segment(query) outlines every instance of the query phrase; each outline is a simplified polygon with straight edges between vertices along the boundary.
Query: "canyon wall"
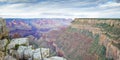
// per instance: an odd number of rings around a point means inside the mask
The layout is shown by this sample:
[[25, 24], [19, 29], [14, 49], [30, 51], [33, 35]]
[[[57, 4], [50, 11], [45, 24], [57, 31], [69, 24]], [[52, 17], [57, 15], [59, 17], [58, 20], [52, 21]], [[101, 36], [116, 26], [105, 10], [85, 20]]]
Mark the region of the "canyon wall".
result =
[[[114, 40], [110, 38], [106, 35], [104, 34], [108, 32], [103, 31], [103, 29], [99, 27], [96, 27], [97, 24], [109, 24], [110, 26], [114, 26], [118, 28], [120, 28], [119, 24], [120, 24], [119, 20], [118, 22], [119, 19], [107, 19], [93, 18], [76, 18], [73, 22], [72, 20], [72, 25], [70, 25], [74, 28], [82, 29], [85, 30], [89, 30], [87, 31], [92, 32], [93, 35], [98, 34], [99, 34], [99, 45], [103, 45], [106, 47], [106, 51], [105, 55], [106, 53], [106, 58], [112, 59], [115, 60], [120, 60], [120, 53], [119, 44], [117, 43], [120, 43], [119, 40]], [[115, 44], [118, 44], [118, 47], [117, 47], [112, 43], [115, 42]]]

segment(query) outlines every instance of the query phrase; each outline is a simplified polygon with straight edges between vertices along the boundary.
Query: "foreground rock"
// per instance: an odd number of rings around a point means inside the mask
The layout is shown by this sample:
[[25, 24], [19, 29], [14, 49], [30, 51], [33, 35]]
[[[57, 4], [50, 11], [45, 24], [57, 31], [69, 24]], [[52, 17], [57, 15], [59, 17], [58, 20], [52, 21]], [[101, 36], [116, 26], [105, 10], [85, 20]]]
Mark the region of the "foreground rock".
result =
[[6, 46], [5, 48], [6, 44], [7, 46], [8, 40], [7, 39], [2, 39], [4, 40], [0, 40], [0, 51], [5, 51]]
[[[15, 39], [11, 40], [11, 41], [8, 45], [7, 47], [8, 40], [7, 39], [1, 40], [0, 41], [0, 45], [1, 43], [0, 48], [0, 60], [43, 60], [41, 59], [48, 60], [67, 60], [65, 58], [56, 56], [48, 58], [50, 54], [50, 52], [49, 48], [39, 48], [33, 49], [33, 47], [29, 45], [29, 41], [28, 43], [29, 39], [28, 41], [27, 38], [17, 38], [19, 39]], [[6, 51], [7, 53], [7, 55], [5, 55], [5, 52], [1, 52], [6, 50], [5, 49], [7, 49]], [[16, 49], [15, 50], [16, 46], [16, 44], [18, 48]], [[6, 46], [6, 48], [4, 47]], [[7, 48], [8, 46], [8, 49]]]
[[45, 58], [49, 57], [49, 49], [47, 48], [37, 48], [39, 49], [35, 49], [33, 52], [33, 60], [42, 60], [40, 59]]
[[42, 48], [32, 49], [32, 46], [19, 46], [18, 50], [17, 50], [19, 58], [20, 59], [29, 59], [30, 58], [34, 60], [41, 60], [43, 58], [47, 58], [49, 55], [49, 49], [47, 48]]
[[6, 27], [6, 23], [4, 19], [0, 18], [0, 39], [4, 37], [8, 36], [8, 29]]
[[16, 50], [12, 49], [8, 50], [10, 51], [10, 55], [17, 57], [19, 59], [23, 59], [21, 60], [26, 59], [27, 59], [27, 60], [31, 58], [31, 59], [36, 60], [42, 60], [40, 59], [49, 57], [49, 48], [41, 48], [33, 49], [32, 46], [18, 46], [20, 47]]
[[[34, 49], [32, 45], [29, 45], [29, 40], [26, 38], [15, 38], [17, 39], [12, 39], [9, 44], [7, 39], [0, 40], [0, 60], [43, 60], [41, 59], [52, 60], [50, 59], [55, 60], [64, 60], [62, 59], [67, 60], [61, 57], [55, 57], [47, 58], [50, 56], [50, 52], [49, 48], [38, 48]], [[6, 54], [5, 56], [5, 52], [2, 51], [6, 51]]]
[[6, 56], [5, 56], [4, 60], [15, 60], [17, 59], [9, 55], [8, 55]]
[[28, 38], [15, 38], [17, 39], [12, 39], [9, 45], [8, 44], [8, 49], [17, 48], [19, 47], [17, 46], [23, 45], [24, 46], [28, 46], [29, 45], [29, 41]]
[[0, 51], [0, 60], [3, 60], [4, 58], [4, 52]]
[[18, 50], [17, 50], [19, 58], [20, 59], [24, 59], [24, 50], [28, 48], [25, 46], [19, 46]]
[[[33, 51], [32, 46], [28, 46], [27, 48], [23, 50], [24, 58], [27, 59], [31, 58], [33, 54], [34, 49]], [[18, 50], [19, 50], [19, 49], [18, 48]]]
[[54, 56], [52, 57], [43, 59], [46, 60], [68, 60], [62, 57]]

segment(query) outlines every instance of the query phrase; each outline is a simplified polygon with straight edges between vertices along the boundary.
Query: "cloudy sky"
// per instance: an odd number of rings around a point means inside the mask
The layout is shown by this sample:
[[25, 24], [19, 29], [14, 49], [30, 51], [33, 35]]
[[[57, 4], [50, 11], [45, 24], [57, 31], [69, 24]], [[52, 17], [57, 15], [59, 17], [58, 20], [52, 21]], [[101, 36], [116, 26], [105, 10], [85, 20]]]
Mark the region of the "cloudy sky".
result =
[[120, 18], [120, 0], [0, 0], [0, 17], [9, 18], [13, 17], [18, 18], [79, 18], [77, 17], [82, 18]]

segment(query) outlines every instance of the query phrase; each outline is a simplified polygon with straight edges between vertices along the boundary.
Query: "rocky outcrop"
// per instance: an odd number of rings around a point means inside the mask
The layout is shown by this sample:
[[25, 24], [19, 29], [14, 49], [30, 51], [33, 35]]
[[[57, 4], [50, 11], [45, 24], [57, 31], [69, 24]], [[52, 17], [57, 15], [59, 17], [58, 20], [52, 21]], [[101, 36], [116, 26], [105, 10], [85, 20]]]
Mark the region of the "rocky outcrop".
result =
[[4, 19], [0, 18], [0, 39], [4, 37], [8, 36], [8, 29], [6, 27], [6, 23]]
[[[33, 49], [33, 47], [29, 45], [29, 41], [28, 38], [15, 38], [17, 39], [12, 39], [8, 45], [7, 48], [8, 51], [9, 49], [9, 55], [10, 55], [17, 58], [18, 59], [27, 59], [32, 58], [34, 60], [39, 60], [43, 58], [47, 58], [49, 55], [49, 49], [47, 48], [41, 48]], [[6, 40], [1, 40], [4, 41]], [[41, 57], [41, 55], [42, 55], [42, 56]]]
[[5, 55], [4, 56], [4, 52], [0, 51], [0, 60], [3, 60]]
[[[32, 58], [33, 52], [34, 50], [32, 49], [32, 46], [28, 46], [28, 47], [26, 47], [26, 49], [23, 50], [23, 54], [21, 54], [21, 56], [24, 54], [24, 57], [25, 59]], [[24, 47], [24, 46], [20, 46], [20, 47]], [[18, 49], [18, 50], [20, 50]], [[18, 51], [18, 52], [20, 52]]]
[[[21, 60], [19, 59], [24, 60], [43, 60], [41, 59], [48, 60], [52, 60], [50, 59], [55, 60], [62, 60], [62, 59], [66, 60], [66, 59], [62, 57], [58, 57], [54, 56], [56, 57], [52, 56], [54, 57], [49, 57], [50, 52], [48, 51], [50, 51], [49, 48], [38, 48], [34, 49], [31, 44], [30, 46], [29, 44], [29, 40], [26, 38], [15, 38], [17, 39], [12, 39], [8, 45], [8, 40], [7, 39], [1, 40], [0, 41], [0, 45], [1, 43], [0, 47], [1, 51], [0, 49], [0, 59], [3, 60]], [[6, 54], [7, 52], [6, 56], [4, 50], [5, 52], [5, 50], [6, 48]]]
[[29, 41], [28, 38], [15, 38], [17, 39], [12, 39], [10, 43], [9, 45], [8, 43], [8, 49], [17, 48], [19, 47], [16, 47], [20, 45], [27, 46], [29, 45]]
[[6, 39], [2, 39], [4, 40], [0, 40], [0, 51], [4, 51], [5, 49], [6, 44], [7, 46], [8, 40]]
[[[50, 53], [49, 52], [49, 48], [38, 48], [34, 49], [30, 44], [29, 46], [29, 39], [27, 38], [16, 38], [14, 39], [13, 39], [10, 41], [6, 39], [0, 40], [0, 60], [21, 60], [19, 59], [24, 60], [40, 60], [45, 58], [51, 60], [49, 59], [53, 59], [53, 58], [48, 58]], [[57, 58], [59, 59], [55, 58], [54, 59], [55, 60], [59, 60], [62, 58]]]
[[15, 60], [17, 59], [9, 55], [8, 55], [4, 57], [4, 60]]
[[40, 59], [49, 57], [49, 49], [47, 48], [42, 48], [32, 49], [32, 46], [27, 46], [29, 47], [25, 46], [20, 46], [17, 51], [18, 55], [19, 55], [19, 59], [30, 59], [30, 58], [34, 60], [40, 60]]
[[56, 56], [55, 56], [48, 58], [44, 58], [44, 60], [67, 60], [65, 58]]
[[33, 59], [36, 60], [37, 60], [49, 57], [49, 49], [47, 48], [37, 48], [39, 49], [35, 49], [33, 52]]
[[6, 47], [6, 46], [8, 42], [8, 40], [6, 39], [1, 39], [3, 38], [7, 36], [8, 36], [8, 31], [6, 27], [6, 23], [4, 19], [0, 18], [0, 60], [4, 60], [5, 53], [6, 49], [5, 51]]

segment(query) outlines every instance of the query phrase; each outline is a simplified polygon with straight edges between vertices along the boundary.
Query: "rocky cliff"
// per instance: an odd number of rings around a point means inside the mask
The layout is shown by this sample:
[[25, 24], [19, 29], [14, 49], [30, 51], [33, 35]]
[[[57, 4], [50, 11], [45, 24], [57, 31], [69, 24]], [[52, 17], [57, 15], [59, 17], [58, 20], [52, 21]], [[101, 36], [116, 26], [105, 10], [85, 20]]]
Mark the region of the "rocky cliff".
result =
[[[107, 59], [120, 60], [120, 48], [119, 50], [120, 46], [119, 42], [120, 44], [119, 35], [120, 23], [119, 19], [103, 19], [97, 18], [99, 19], [95, 18], [77, 18], [72, 22], [72, 24], [73, 22], [72, 27], [81, 29], [85, 30], [89, 30], [87, 31], [92, 32], [92, 33], [95, 37], [95, 34], [98, 34], [99, 36], [99, 40], [98, 44], [101, 45], [105, 46], [105, 53], [104, 51], [106, 58]], [[99, 54], [98, 56], [100, 56]]]
[[5, 37], [8, 36], [8, 29], [6, 27], [6, 23], [4, 19], [0, 18], [0, 39]]
[[12, 40], [8, 42], [8, 40], [7, 39], [1, 40], [0, 41], [0, 59], [3, 60], [52, 60], [50, 59], [55, 60], [64, 60], [62, 59], [66, 60], [66, 59], [62, 57], [54, 56], [50, 57], [49, 55], [50, 53], [49, 52], [49, 48], [45, 48], [39, 47], [41, 48], [35, 48], [31, 45], [29, 45], [29, 41], [28, 38], [14, 38], [16, 39], [12, 39]]
[[6, 39], [2, 39], [7, 36], [8, 36], [8, 31], [6, 27], [6, 23], [4, 19], [0, 18], [0, 60], [4, 60], [3, 59], [5, 55], [5, 51], [4, 53], [5, 49], [4, 46], [6, 45], [7, 41]]

